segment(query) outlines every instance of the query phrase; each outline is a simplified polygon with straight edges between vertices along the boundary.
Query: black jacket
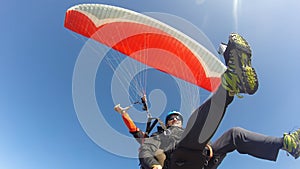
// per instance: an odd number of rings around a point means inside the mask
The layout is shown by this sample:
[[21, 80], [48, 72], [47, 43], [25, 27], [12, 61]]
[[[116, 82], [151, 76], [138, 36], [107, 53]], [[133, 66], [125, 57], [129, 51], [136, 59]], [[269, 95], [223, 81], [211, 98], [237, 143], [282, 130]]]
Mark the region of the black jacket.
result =
[[159, 163], [155, 158], [154, 156], [155, 152], [159, 149], [163, 150], [167, 156], [167, 160], [165, 163], [164, 168], [167, 168], [167, 162], [171, 152], [176, 148], [176, 146], [179, 142], [183, 133], [184, 129], [179, 127], [169, 127], [167, 130], [155, 136], [148, 138], [145, 139], [144, 144], [142, 144], [140, 150], [139, 155], [141, 163], [144, 168], [149, 169], [154, 165], [158, 165]]

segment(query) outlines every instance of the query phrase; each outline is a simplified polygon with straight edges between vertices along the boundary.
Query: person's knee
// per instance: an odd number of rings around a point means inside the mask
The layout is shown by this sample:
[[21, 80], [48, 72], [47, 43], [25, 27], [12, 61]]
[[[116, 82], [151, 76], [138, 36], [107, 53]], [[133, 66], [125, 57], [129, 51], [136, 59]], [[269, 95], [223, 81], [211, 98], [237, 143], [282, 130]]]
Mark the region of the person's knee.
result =
[[229, 131], [233, 136], [242, 135], [243, 132], [244, 134], [245, 129], [244, 129], [240, 127], [234, 127], [229, 130]]
[[246, 148], [245, 150], [245, 147], [248, 141], [247, 139], [249, 132], [248, 130], [247, 132], [247, 130], [240, 127], [235, 127], [231, 129], [231, 131], [232, 141], [234, 145], [236, 150], [240, 153], [242, 154], [246, 154], [247, 150]]
[[236, 146], [245, 139], [245, 136], [247, 132], [248, 131], [243, 128], [239, 127], [234, 127], [230, 129], [227, 134], [231, 137], [232, 141], [235, 145]]

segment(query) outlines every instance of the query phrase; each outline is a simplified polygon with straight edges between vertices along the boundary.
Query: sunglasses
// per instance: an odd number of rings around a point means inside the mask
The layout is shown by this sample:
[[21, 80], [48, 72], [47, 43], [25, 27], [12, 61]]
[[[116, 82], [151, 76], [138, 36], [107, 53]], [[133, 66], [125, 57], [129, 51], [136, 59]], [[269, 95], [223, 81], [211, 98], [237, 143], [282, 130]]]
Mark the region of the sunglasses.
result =
[[180, 116], [170, 116], [172, 117], [168, 118], [168, 121], [175, 120], [175, 119], [179, 121], [182, 121]]

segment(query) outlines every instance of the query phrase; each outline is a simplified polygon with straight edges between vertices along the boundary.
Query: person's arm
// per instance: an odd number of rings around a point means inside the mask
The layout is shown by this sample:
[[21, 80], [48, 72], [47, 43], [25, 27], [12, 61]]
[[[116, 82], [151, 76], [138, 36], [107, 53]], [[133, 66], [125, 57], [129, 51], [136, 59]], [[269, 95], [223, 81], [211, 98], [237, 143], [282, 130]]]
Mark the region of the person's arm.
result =
[[162, 167], [159, 162], [155, 157], [155, 151], [156, 153], [159, 148], [160, 144], [160, 141], [159, 136], [156, 136], [152, 137], [145, 139], [144, 143], [141, 145], [139, 153], [139, 157], [142, 165], [143, 166], [146, 168], [157, 169], [162, 169]]
[[135, 124], [129, 115], [126, 111], [129, 109], [127, 108], [122, 108], [119, 104], [114, 107], [115, 111], [116, 111], [122, 115], [122, 118], [129, 131], [133, 136], [135, 139], [136, 137], [137, 142], [141, 144], [143, 143], [143, 140], [145, 136], [144, 132], [139, 129]]
[[129, 115], [125, 110], [122, 114], [122, 118], [125, 124], [129, 130], [130, 133], [132, 133], [140, 131], [140, 130], [135, 124]]
[[129, 108], [130, 107], [123, 108], [119, 105], [121, 104], [119, 104], [115, 106], [114, 109], [114, 110], [122, 115], [122, 118], [125, 124], [129, 130], [129, 132], [133, 133], [139, 131], [140, 131], [140, 129], [136, 127], [136, 126], [131, 118], [127, 112], [126, 112]]

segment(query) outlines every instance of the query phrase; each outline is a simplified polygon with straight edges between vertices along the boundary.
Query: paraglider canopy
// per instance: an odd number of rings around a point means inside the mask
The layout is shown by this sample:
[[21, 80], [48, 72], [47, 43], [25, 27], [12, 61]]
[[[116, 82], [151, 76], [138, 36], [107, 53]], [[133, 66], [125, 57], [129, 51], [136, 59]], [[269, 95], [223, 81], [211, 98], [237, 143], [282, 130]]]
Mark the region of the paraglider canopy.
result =
[[209, 91], [215, 91], [220, 84], [220, 76], [227, 69], [220, 60], [204, 47], [191, 38], [177, 30], [159, 21], [142, 14], [122, 8], [100, 4], [82, 4], [70, 8], [66, 11], [65, 27], [86, 37], [91, 38], [136, 60], [149, 66], [201, 87]]

